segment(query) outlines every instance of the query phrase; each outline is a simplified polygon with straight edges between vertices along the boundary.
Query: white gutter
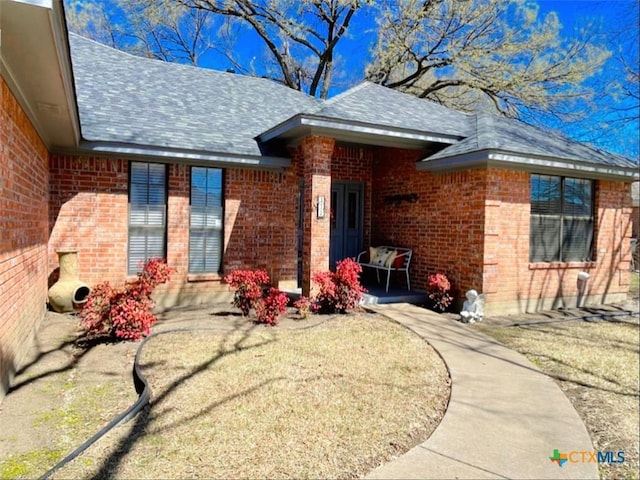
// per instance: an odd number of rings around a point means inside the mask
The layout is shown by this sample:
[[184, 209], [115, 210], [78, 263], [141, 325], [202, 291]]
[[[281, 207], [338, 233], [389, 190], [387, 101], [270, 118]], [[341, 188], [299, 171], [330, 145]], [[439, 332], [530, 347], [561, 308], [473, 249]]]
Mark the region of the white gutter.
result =
[[108, 142], [94, 142], [82, 141], [77, 149], [54, 149], [53, 153], [79, 155], [99, 155], [109, 157], [116, 157], [128, 159], [144, 159], [162, 162], [181, 163], [187, 163], [193, 165], [217, 165], [225, 167], [234, 166], [246, 168], [282, 169], [291, 166], [291, 160], [283, 157], [235, 154], [173, 148], [162, 148], [144, 145]]
[[360, 135], [378, 137], [415, 143], [436, 143], [453, 144], [460, 140], [459, 136], [405, 129], [389, 126], [384, 126], [366, 123], [322, 117], [306, 114], [298, 114], [261, 134], [256, 138], [261, 142], [265, 142], [282, 137], [289, 138], [295, 135], [296, 130], [312, 131], [320, 134], [323, 130], [331, 133], [342, 132], [348, 135]]
[[580, 160], [566, 159], [533, 155], [528, 156], [516, 153], [493, 150], [482, 150], [467, 154], [434, 160], [424, 159], [417, 163], [417, 169], [426, 171], [441, 172], [453, 171], [468, 168], [496, 167], [517, 170], [535, 171], [536, 173], [565, 174], [573, 174], [588, 178], [603, 179], [609, 179], [621, 181], [630, 181], [637, 180], [640, 176], [639, 167], [626, 167], [586, 162]]

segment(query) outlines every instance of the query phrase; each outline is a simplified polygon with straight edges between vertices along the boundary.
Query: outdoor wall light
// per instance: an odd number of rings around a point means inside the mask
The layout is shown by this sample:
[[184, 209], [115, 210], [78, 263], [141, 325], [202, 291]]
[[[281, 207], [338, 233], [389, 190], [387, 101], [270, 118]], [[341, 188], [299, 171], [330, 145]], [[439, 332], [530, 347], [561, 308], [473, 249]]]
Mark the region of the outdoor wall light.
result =
[[325, 216], [325, 197], [323, 196], [318, 196], [316, 205], [317, 211], [317, 218], [322, 220]]

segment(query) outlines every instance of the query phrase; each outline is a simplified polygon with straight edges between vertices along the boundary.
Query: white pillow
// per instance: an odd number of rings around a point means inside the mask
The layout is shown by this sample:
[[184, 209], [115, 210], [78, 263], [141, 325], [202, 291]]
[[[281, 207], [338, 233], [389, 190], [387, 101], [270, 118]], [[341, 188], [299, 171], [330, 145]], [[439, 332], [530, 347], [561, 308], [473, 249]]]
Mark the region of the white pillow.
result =
[[397, 256], [397, 251], [395, 250], [391, 250], [386, 260], [385, 265], [387, 267], [391, 267], [393, 264]]
[[374, 257], [371, 260], [371, 264], [377, 265], [380, 266], [385, 266], [387, 260], [391, 252], [391, 251], [385, 248], [378, 248], [376, 252]]

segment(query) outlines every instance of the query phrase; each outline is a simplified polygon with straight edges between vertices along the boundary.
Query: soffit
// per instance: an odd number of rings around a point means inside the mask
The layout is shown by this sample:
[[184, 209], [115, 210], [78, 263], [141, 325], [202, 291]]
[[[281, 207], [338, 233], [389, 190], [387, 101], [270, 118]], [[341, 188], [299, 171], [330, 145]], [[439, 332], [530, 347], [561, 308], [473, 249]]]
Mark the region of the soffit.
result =
[[79, 140], [79, 131], [72, 76], [68, 54], [66, 28], [61, 0], [22, 1], [14, 0], [1, 0], [0, 5], [0, 26], [1, 30], [0, 61], [2, 75], [43, 140], [50, 149], [54, 147], [75, 147]]

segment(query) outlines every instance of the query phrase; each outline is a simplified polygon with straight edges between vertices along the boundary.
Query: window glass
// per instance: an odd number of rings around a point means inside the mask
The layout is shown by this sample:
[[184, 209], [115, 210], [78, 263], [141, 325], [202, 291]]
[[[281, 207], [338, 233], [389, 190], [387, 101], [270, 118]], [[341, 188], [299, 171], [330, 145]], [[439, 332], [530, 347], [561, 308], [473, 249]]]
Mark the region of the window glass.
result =
[[128, 274], [135, 274], [146, 261], [152, 258], [166, 258], [166, 165], [137, 162], [131, 162], [130, 167], [129, 202]]
[[530, 258], [531, 262], [574, 261], [586, 261], [592, 259], [593, 230], [594, 226], [593, 211], [593, 180], [533, 174], [531, 178]]
[[191, 171], [190, 226], [189, 257], [189, 273], [215, 273], [219, 271], [221, 265], [223, 236], [222, 235], [224, 218], [223, 213], [222, 169], [202, 167], [192, 167]]

